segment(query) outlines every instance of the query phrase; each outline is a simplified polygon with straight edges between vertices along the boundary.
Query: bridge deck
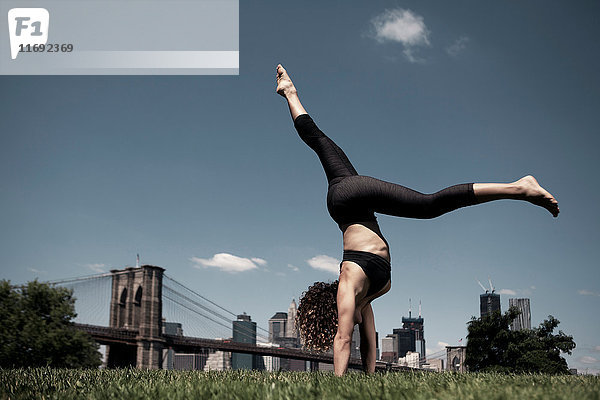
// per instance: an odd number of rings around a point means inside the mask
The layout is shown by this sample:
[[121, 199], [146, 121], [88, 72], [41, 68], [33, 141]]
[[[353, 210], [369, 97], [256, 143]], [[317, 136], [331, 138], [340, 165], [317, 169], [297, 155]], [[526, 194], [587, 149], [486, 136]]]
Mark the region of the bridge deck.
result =
[[[170, 348], [177, 352], [183, 352], [192, 353], [201, 349], [212, 349], [224, 351], [259, 355], [326, 363], [333, 364], [333, 356], [329, 354], [311, 352], [303, 350], [279, 347], [265, 347], [235, 342], [228, 340], [220, 340], [170, 335], [164, 335], [155, 341], [162, 341], [165, 348]], [[75, 328], [88, 332], [97, 342], [107, 345], [117, 343], [137, 346], [138, 340], [140, 340], [138, 331], [120, 328], [115, 328], [82, 324], [75, 324]], [[414, 369], [412, 368], [392, 365], [387, 363], [378, 362], [376, 368], [380, 370], [409, 371]], [[348, 366], [352, 368], [362, 368], [361, 360], [353, 357]]]

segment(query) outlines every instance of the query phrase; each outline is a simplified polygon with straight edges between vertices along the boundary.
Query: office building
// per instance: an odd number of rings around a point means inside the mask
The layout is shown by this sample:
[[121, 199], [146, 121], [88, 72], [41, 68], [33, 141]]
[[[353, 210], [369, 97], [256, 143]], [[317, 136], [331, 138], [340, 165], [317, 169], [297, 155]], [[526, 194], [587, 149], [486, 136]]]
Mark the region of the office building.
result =
[[[181, 323], [170, 322], [166, 322], [165, 318], [163, 318], [162, 327], [162, 331], [164, 335], [183, 336], [183, 331]], [[161, 368], [170, 370], [175, 369], [175, 353], [173, 349], [164, 347], [162, 351], [162, 364]], [[189, 364], [185, 364], [186, 368], [181, 369], [196, 369], [194, 368], [188, 368], [187, 365]]]
[[531, 320], [530, 303], [530, 299], [526, 298], [510, 298], [509, 301], [509, 307], [516, 307], [522, 313], [515, 318], [511, 324], [511, 329], [514, 331], [525, 329], [531, 329]]
[[297, 306], [294, 298], [288, 309], [287, 317], [286, 332], [285, 337], [299, 337], [299, 333], [296, 328], [295, 323], [295, 319], [297, 311]]
[[[245, 313], [237, 316], [237, 320], [233, 322], [233, 342], [235, 342], [256, 345], [256, 322], [252, 322], [250, 316]], [[252, 369], [257, 368], [257, 356], [252, 354], [232, 353], [231, 364], [233, 369]]]
[[[301, 348], [299, 333], [295, 326], [295, 319], [297, 311], [297, 306], [294, 298], [288, 308], [288, 312], [276, 312], [269, 320], [269, 341], [285, 348]], [[278, 361], [278, 370], [291, 371], [306, 371], [306, 361], [300, 360], [281, 358]]]
[[500, 295], [493, 292], [495, 291], [490, 292], [486, 291], [486, 293], [480, 295], [480, 317], [483, 318], [488, 315], [490, 315], [495, 312], [501, 312], [500, 299]]
[[269, 341], [275, 343], [279, 338], [286, 337], [287, 329], [288, 317], [287, 313], [283, 312], [276, 312], [269, 320]]
[[412, 317], [412, 311], [409, 305], [409, 318], [402, 317], [402, 329], [394, 329], [393, 332], [399, 334], [399, 350], [398, 348], [399, 357], [404, 357], [408, 351], [417, 352], [420, 354], [421, 359], [424, 359], [426, 354], [426, 344], [424, 336], [424, 320], [421, 315], [421, 304], [419, 304], [419, 315], [415, 318]]
[[402, 366], [406, 366], [412, 368], [419, 368], [420, 364], [420, 355], [418, 352], [414, 352], [408, 351], [404, 357], [400, 357], [398, 361], [398, 364]]
[[394, 328], [393, 331], [393, 335], [395, 335], [396, 341], [396, 348], [397, 358], [405, 356], [407, 352], [412, 352], [416, 351], [416, 341], [415, 339], [416, 335], [414, 330], [402, 328]]
[[381, 351], [381, 361], [392, 363], [396, 363], [398, 360], [398, 334], [388, 334], [386, 337], [382, 338]]

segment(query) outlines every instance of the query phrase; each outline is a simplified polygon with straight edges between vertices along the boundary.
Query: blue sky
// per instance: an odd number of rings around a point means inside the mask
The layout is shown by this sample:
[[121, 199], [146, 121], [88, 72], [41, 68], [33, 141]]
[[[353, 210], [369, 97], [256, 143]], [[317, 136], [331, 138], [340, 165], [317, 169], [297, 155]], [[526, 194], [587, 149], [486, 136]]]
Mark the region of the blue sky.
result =
[[284, 64], [298, 88], [302, 101], [319, 126], [343, 148], [359, 172], [428, 193], [461, 182], [510, 181], [532, 173], [559, 201], [562, 215], [555, 220], [544, 209], [507, 200], [465, 209], [428, 221], [378, 217], [392, 251], [392, 292], [373, 303], [380, 338], [399, 325], [411, 299], [422, 301], [427, 345], [433, 352], [466, 336], [466, 322], [477, 313], [480, 288], [474, 279], [492, 278], [506, 310], [509, 297], [530, 297], [533, 326], [551, 314], [561, 321], [560, 329], [574, 337], [577, 345], [569, 365], [592, 372], [600, 371], [600, 272], [597, 255], [599, 216], [597, 212], [600, 108], [598, 2], [441, 2], [392, 1], [295, 3], [257, 1], [240, 3], [240, 76], [1, 77], [0, 216], [0, 277], [20, 282], [79, 276], [135, 264], [136, 252], [143, 262], [167, 268], [167, 274], [227, 308], [250, 314], [263, 328], [275, 311], [283, 311], [313, 281], [335, 279], [330, 262], [341, 257], [341, 235], [325, 208], [326, 180], [316, 157], [296, 136], [284, 100], [274, 93], [275, 65]]

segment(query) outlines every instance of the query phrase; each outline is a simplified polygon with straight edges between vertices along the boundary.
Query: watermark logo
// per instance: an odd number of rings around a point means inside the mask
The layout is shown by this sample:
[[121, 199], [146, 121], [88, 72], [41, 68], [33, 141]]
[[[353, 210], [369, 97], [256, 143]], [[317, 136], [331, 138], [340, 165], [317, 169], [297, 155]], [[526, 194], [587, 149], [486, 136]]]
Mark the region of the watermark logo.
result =
[[8, 23], [10, 39], [11, 53], [11, 57], [13, 60], [17, 58], [18, 53], [22, 50], [24, 46], [45, 45], [48, 39], [49, 17], [49, 12], [44, 8], [13, 8], [8, 11]]

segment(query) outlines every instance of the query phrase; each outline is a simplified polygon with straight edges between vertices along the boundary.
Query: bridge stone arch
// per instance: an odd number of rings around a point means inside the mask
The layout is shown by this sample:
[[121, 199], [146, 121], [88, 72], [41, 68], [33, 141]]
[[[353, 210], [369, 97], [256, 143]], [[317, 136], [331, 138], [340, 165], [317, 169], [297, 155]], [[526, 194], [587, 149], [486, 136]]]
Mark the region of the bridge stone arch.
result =
[[144, 265], [138, 268], [129, 267], [122, 270], [111, 270], [112, 278], [112, 288], [109, 327], [114, 328], [123, 328], [138, 332], [136, 339], [138, 345], [134, 346], [125, 343], [107, 345], [107, 367], [114, 367], [135, 366], [139, 368], [159, 369], [162, 361], [162, 350], [165, 342], [162, 336], [162, 284], [164, 269], [158, 266]]

